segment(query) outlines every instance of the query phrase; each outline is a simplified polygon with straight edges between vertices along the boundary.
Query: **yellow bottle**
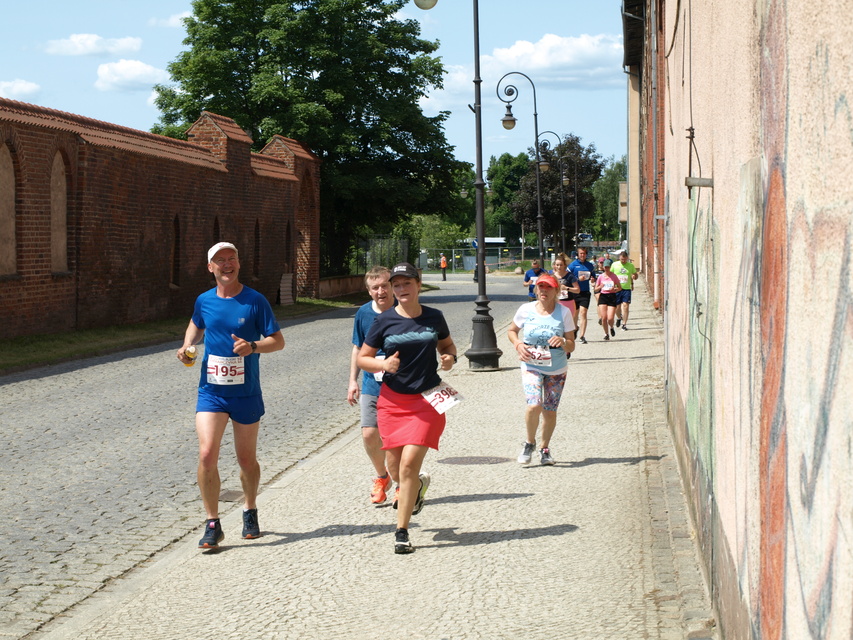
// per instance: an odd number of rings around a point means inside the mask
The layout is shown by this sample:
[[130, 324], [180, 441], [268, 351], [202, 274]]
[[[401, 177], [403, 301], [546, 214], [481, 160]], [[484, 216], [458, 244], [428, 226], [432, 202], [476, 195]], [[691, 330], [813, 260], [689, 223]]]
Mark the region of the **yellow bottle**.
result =
[[185, 356], [190, 359], [190, 363], [184, 363], [186, 367], [190, 367], [194, 366], [196, 359], [198, 354], [196, 346], [189, 346], [185, 351]]

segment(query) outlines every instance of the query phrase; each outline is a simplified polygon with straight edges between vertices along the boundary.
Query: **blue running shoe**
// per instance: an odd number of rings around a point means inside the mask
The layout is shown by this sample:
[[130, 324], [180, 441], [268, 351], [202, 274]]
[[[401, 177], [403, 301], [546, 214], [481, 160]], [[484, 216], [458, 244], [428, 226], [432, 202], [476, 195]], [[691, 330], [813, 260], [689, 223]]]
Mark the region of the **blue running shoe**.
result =
[[258, 521], [257, 508], [245, 510], [243, 512], [243, 520], [242, 539], [253, 539], [261, 536]]
[[225, 537], [220, 524], [220, 520], [218, 519], [207, 519], [205, 527], [205, 532], [199, 543], [199, 548], [206, 549], [213, 549], [218, 548], [219, 544]]

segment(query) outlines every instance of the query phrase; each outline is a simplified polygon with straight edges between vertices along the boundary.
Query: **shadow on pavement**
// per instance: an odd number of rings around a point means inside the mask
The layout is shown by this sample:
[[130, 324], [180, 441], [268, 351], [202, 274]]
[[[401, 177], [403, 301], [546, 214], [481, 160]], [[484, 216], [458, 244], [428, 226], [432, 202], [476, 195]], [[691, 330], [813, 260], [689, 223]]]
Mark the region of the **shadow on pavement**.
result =
[[470, 494], [446, 496], [432, 499], [427, 496], [426, 505], [447, 504], [456, 504], [461, 503], [494, 500], [501, 500], [515, 498], [525, 498], [535, 495], [532, 493], [496, 494]]
[[578, 526], [569, 524], [562, 524], [545, 527], [526, 529], [491, 531], [477, 531], [457, 533], [455, 527], [422, 530], [423, 534], [435, 532], [433, 541], [441, 544], [427, 545], [414, 543], [417, 548], [464, 546], [487, 544], [512, 540], [528, 540], [548, 536], [557, 536], [578, 531]]
[[571, 468], [575, 468], [589, 466], [597, 464], [617, 464], [636, 465], [644, 461], [660, 461], [665, 455], [659, 455], [655, 456], [628, 457], [618, 458], [587, 458], [581, 461], [564, 463], [558, 463], [554, 466], [559, 466]]

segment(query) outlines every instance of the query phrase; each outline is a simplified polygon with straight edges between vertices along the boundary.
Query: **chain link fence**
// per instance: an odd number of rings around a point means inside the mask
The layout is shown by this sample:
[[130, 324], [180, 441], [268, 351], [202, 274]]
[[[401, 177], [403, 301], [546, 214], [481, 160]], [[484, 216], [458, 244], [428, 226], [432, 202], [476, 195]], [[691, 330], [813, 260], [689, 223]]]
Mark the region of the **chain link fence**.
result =
[[321, 236], [320, 241], [320, 273], [321, 277], [363, 274], [376, 265], [392, 266], [400, 262], [408, 260], [409, 240], [404, 238], [381, 235], [374, 235], [363, 238], [350, 236]]
[[[440, 257], [442, 252], [447, 259], [448, 265], [447, 269], [449, 273], [468, 272], [473, 273], [476, 265], [476, 249], [469, 247], [452, 249], [421, 248], [418, 266], [426, 272], [440, 272]], [[513, 271], [518, 267], [530, 268], [526, 264], [537, 257], [537, 250], [529, 247], [524, 248], [520, 247], [488, 247], [485, 251], [485, 263], [488, 271]]]

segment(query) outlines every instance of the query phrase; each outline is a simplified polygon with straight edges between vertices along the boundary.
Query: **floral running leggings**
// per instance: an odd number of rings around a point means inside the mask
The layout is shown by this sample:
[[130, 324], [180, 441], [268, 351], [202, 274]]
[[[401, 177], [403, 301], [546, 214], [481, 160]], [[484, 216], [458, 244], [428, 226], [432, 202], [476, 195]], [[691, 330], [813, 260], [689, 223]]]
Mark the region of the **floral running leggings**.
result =
[[522, 382], [527, 405], [542, 405], [544, 411], [556, 412], [558, 408], [565, 383], [568, 374], [547, 375], [532, 369], [522, 370]]

